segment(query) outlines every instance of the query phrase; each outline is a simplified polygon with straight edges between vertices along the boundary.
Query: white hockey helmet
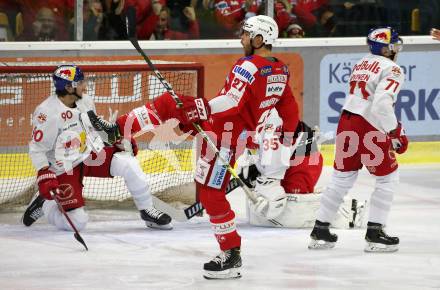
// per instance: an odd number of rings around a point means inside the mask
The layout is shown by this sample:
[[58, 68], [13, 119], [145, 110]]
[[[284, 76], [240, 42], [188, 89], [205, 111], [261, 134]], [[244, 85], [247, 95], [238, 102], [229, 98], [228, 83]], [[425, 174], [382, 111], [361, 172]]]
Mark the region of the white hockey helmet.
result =
[[261, 35], [265, 44], [268, 45], [268, 44], [272, 45], [278, 37], [278, 28], [277, 24], [274, 19], [268, 16], [264, 15], [254, 16], [249, 18], [243, 23], [242, 30], [249, 32], [252, 39], [258, 35]]

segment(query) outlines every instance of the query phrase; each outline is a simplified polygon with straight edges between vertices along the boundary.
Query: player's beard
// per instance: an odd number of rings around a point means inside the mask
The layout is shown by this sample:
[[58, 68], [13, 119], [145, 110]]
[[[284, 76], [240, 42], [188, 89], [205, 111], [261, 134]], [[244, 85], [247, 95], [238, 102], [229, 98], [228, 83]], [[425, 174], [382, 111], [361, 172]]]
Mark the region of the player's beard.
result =
[[249, 56], [253, 55], [254, 53], [254, 47], [250, 44], [245, 46], [244, 47], [244, 53], [246, 57]]
[[77, 92], [77, 91], [75, 87], [73, 94], [74, 95], [78, 98], [78, 100], [82, 99], [82, 96], [78, 95]]

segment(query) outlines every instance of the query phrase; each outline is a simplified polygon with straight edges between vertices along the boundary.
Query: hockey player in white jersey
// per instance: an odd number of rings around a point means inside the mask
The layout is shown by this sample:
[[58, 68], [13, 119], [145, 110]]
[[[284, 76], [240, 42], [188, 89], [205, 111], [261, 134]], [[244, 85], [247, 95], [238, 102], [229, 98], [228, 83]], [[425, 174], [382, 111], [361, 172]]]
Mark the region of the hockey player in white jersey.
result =
[[32, 139], [29, 144], [29, 152], [32, 162], [38, 173], [37, 180], [39, 192], [28, 207], [23, 217], [23, 225], [30, 226], [39, 218], [44, 215], [50, 223], [63, 230], [72, 230], [66, 219], [62, 214], [53, 198], [57, 198], [79, 231], [85, 228], [89, 216], [84, 210], [85, 203], [82, 195], [83, 185], [82, 181], [84, 176], [105, 177], [122, 176], [135, 204], [147, 226], [162, 229], [172, 229], [171, 218], [166, 214], [154, 208], [147, 179], [134, 155], [138, 154], [135, 139], [125, 140], [113, 146], [105, 146], [97, 132], [92, 128], [86, 112], [95, 109], [93, 101], [85, 92], [86, 86], [83, 73], [79, 67], [72, 65], [62, 65], [57, 68], [52, 76], [57, 95], [50, 96], [37, 107], [33, 115], [33, 130]]
[[371, 53], [362, 58], [353, 68], [349, 83], [349, 91], [338, 123], [334, 169], [331, 181], [322, 195], [320, 207], [315, 225], [311, 235], [310, 249], [321, 248], [333, 248], [338, 236], [329, 232], [329, 225], [333, 220], [337, 209], [345, 196], [355, 183], [359, 171], [364, 165], [376, 180], [375, 188], [371, 196], [367, 230], [365, 237], [367, 244], [365, 248], [365, 252], [389, 252], [398, 250], [399, 238], [388, 236], [384, 231], [394, 194], [399, 182], [398, 167], [395, 153], [402, 154], [407, 150], [408, 142], [401, 124], [397, 119], [394, 110], [394, 104], [404, 81], [404, 74], [395, 61], [398, 53], [402, 47], [402, 42], [394, 28], [386, 27], [371, 30], [367, 37], [367, 41]]

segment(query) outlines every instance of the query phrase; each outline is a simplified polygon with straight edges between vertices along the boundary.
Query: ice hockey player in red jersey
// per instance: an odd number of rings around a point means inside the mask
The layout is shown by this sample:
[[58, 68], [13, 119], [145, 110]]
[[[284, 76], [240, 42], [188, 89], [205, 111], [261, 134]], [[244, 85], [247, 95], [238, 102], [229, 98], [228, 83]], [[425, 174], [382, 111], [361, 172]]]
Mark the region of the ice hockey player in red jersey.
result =
[[[190, 122], [199, 122], [202, 127], [216, 143], [222, 157], [232, 163], [243, 151], [249, 138], [252, 138], [253, 134], [264, 122], [268, 111], [275, 107], [283, 123], [284, 137], [281, 146], [292, 147], [293, 136], [299, 120], [298, 107], [289, 85], [290, 74], [288, 68], [283, 62], [272, 56], [271, 49], [278, 36], [278, 28], [276, 22], [268, 16], [261, 15], [251, 17], [245, 21], [242, 27], [241, 40], [245, 55], [236, 62], [227, 76], [224, 86], [218, 95], [209, 101], [185, 96], [179, 96], [183, 104], [182, 108], [176, 108], [176, 104], [169, 93], [165, 93], [152, 102], [118, 118], [117, 122], [119, 130], [125, 138], [140, 131], [147, 130], [168, 119], [175, 118], [179, 120], [183, 131], [195, 131]], [[196, 165], [195, 178], [200, 200], [210, 218], [211, 225], [221, 250], [220, 254], [204, 265], [206, 279], [224, 279], [241, 277], [241, 258], [240, 253], [241, 239], [236, 229], [235, 214], [225, 196], [225, 192], [230, 176], [224, 164], [216, 158], [212, 149], [204, 142], [201, 147], [201, 153]], [[105, 128], [108, 124], [97, 122]]]
[[404, 74], [395, 61], [398, 53], [402, 47], [402, 42], [394, 28], [386, 27], [371, 30], [367, 37], [367, 41], [371, 53], [362, 58], [353, 68], [349, 81], [349, 91], [338, 123], [334, 169], [331, 182], [323, 194], [315, 225], [311, 235], [310, 249], [321, 248], [333, 248], [338, 236], [329, 232], [329, 227], [343, 198], [355, 183], [359, 171], [364, 165], [377, 181], [370, 199], [370, 207], [366, 234], [365, 238], [367, 243], [364, 251], [371, 252], [386, 252], [397, 251], [399, 242], [397, 237], [388, 236], [383, 229], [386, 225], [394, 194], [399, 181], [398, 166], [395, 153], [402, 154], [407, 150], [408, 142], [401, 123], [397, 120], [394, 110], [394, 104], [404, 81]]

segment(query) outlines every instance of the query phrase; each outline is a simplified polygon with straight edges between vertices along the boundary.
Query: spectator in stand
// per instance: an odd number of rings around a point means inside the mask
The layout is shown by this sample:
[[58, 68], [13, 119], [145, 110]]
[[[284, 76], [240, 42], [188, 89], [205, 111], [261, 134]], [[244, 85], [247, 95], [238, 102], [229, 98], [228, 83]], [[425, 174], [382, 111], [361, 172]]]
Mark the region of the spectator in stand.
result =
[[257, 14], [259, 6], [259, 1], [255, 0], [203, 0], [203, 6], [207, 9], [213, 8], [216, 20], [223, 27], [224, 33], [219, 37], [230, 38], [237, 38], [237, 33], [241, 27], [242, 21], [248, 18]]
[[286, 30], [287, 38], [304, 38], [305, 34], [304, 31], [300, 25], [296, 24], [290, 24]]
[[425, 34], [429, 33], [431, 28], [437, 26], [440, 22], [440, 1], [438, 0], [420, 0], [419, 6], [420, 14], [419, 19], [420, 17], [420, 30], [421, 34]]
[[5, 13], [1, 12], [0, 13], [0, 42], [13, 40], [12, 37], [12, 33], [9, 25], [9, 21], [7, 16]]
[[103, 5], [104, 15], [102, 28], [99, 33], [99, 39], [108, 40], [126, 40], [125, 22], [121, 15], [124, 9], [125, 0], [104, 0]]
[[[35, 24], [40, 26], [41, 21], [37, 19], [39, 15], [43, 18], [43, 22], [46, 22], [45, 18], [50, 18], [49, 21], [54, 23], [54, 27], [56, 31], [55, 38], [50, 40], [68, 40], [68, 27], [69, 21], [73, 16], [75, 0], [48, 0], [44, 1], [26, 0], [16, 0], [16, 2], [20, 7], [20, 11], [22, 12], [22, 16], [24, 29], [23, 33], [19, 38], [19, 40], [36, 40], [34, 34]], [[40, 12], [44, 7], [44, 13]], [[51, 13], [46, 10], [47, 9], [51, 10]], [[45, 5], [41, 5], [43, 1]], [[42, 13], [45, 16], [41, 16]]]
[[[83, 40], [87, 41], [91, 41], [98, 40], [99, 36], [100, 28], [101, 30], [104, 15], [103, 12], [103, 8], [102, 4], [100, 0], [85, 0], [83, 8]], [[76, 40], [74, 36], [74, 26], [75, 20], [73, 17], [70, 22], [70, 31], [71, 39]]]
[[169, 21], [168, 25], [169, 29], [176, 31], [185, 32], [189, 30], [190, 23], [187, 17], [184, 12], [185, 7], [191, 6], [195, 9], [197, 4], [197, 0], [167, 0], [167, 6], [169, 9]]
[[18, 40], [35, 41], [59, 41], [68, 40], [64, 27], [59, 27], [54, 13], [50, 8], [46, 7], [42, 7], [38, 12], [36, 18], [31, 27], [26, 27], [25, 25], [25, 30], [22, 36]]
[[98, 40], [99, 32], [102, 27], [103, 17], [104, 17], [103, 8], [102, 4], [100, 0], [86, 0], [84, 3], [84, 12], [83, 16], [84, 20], [84, 40]]
[[296, 4], [293, 8], [292, 12], [297, 16], [299, 24], [304, 28], [306, 32], [312, 35], [321, 36], [331, 36], [335, 29], [335, 24], [336, 18], [333, 12], [329, 8], [328, 4], [328, 0], [298, 0]]
[[288, 1], [290, 0], [277, 0], [274, 4], [274, 19], [277, 23], [278, 27], [281, 32], [286, 30], [288, 28], [289, 24], [295, 22], [296, 18], [290, 13], [292, 9], [292, 4]]
[[432, 28], [430, 33], [434, 40], [436, 40], [440, 41], [440, 30], [435, 28]]
[[20, 5], [14, 1], [0, 1], [0, 40], [5, 41], [13, 41], [21, 32], [22, 25], [22, 21]]
[[156, 26], [156, 24], [159, 20], [159, 15], [162, 9], [166, 4], [166, 0], [126, 0], [125, 4], [125, 8], [132, 6], [136, 9], [136, 15], [137, 35], [138, 39], [142, 39], [146, 40], [151, 38]]
[[200, 37], [199, 28], [199, 24], [197, 20], [194, 8], [190, 6], [188, 6], [183, 9], [183, 14], [187, 17], [188, 25], [188, 32], [182, 32], [170, 29], [169, 26], [170, 15], [170, 11], [168, 7], [162, 7], [161, 11], [159, 15], [159, 19], [156, 25], [153, 33], [150, 40], [176, 40], [193, 39], [197, 39]]

